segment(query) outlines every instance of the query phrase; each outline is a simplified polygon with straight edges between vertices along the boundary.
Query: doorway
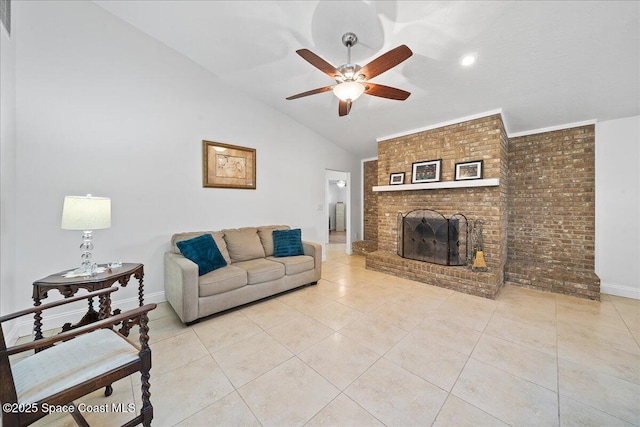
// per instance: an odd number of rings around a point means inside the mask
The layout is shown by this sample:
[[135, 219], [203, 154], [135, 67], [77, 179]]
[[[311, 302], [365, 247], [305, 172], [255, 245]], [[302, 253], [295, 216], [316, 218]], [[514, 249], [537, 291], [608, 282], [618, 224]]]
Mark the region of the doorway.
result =
[[326, 170], [326, 197], [327, 229], [326, 244], [331, 246], [331, 251], [339, 251], [343, 253], [349, 253], [351, 244], [350, 233], [350, 199], [351, 195], [350, 186], [350, 173], [341, 171]]

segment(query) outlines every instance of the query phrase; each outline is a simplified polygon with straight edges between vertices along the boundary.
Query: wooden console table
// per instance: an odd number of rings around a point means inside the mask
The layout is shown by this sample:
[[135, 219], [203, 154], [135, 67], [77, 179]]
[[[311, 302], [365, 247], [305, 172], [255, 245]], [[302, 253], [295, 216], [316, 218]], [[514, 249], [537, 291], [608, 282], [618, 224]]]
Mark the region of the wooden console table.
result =
[[[68, 278], [62, 276], [70, 270], [63, 271], [33, 282], [33, 294], [34, 306], [41, 306], [41, 300], [47, 298], [49, 291], [55, 289], [66, 298], [73, 296], [81, 289], [85, 289], [91, 292], [112, 286], [116, 282], [125, 287], [132, 276], [136, 278], [139, 284], [138, 288], [139, 306], [144, 306], [144, 287], [143, 283], [144, 269], [143, 264], [135, 263], [123, 263], [121, 267], [111, 269], [106, 265], [99, 265], [99, 267], [105, 267], [107, 270], [94, 276], [87, 276]], [[94, 310], [92, 298], [89, 298], [89, 310], [78, 323], [74, 325], [66, 323], [61, 330], [66, 331], [98, 320], [100, 314]], [[35, 340], [42, 339], [42, 317], [41, 312], [36, 312], [34, 319]], [[132, 324], [123, 324], [120, 332], [127, 335]], [[118, 314], [120, 310], [115, 310], [114, 314]]]

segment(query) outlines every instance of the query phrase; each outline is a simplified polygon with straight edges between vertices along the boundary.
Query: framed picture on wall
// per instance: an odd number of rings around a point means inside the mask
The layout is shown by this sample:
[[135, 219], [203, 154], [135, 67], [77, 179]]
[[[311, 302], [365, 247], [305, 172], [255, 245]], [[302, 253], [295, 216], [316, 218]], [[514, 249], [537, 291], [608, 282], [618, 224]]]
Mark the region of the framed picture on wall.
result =
[[469, 162], [459, 163], [455, 163], [455, 180], [467, 180], [482, 179], [483, 175], [483, 160]]
[[442, 159], [432, 160], [426, 161], [416, 162], [412, 164], [412, 183], [421, 183], [436, 182], [440, 181], [441, 177], [441, 167]]
[[390, 180], [389, 185], [397, 185], [404, 184], [405, 175], [404, 171], [399, 173], [394, 173], [390, 174]]
[[209, 141], [203, 141], [203, 187], [246, 189], [256, 189], [256, 149], [238, 146]]

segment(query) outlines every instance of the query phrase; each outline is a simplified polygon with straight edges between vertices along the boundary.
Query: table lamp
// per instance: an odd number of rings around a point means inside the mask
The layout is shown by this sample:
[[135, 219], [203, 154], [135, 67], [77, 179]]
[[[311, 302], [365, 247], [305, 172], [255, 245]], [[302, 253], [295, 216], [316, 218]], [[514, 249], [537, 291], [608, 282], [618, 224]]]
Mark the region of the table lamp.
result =
[[83, 241], [80, 246], [82, 262], [81, 266], [72, 273], [80, 275], [82, 274], [91, 275], [95, 266], [91, 261], [93, 245], [92, 240], [92, 230], [105, 229], [111, 227], [111, 199], [104, 197], [94, 197], [89, 194], [86, 196], [66, 196], [64, 200], [61, 228], [67, 230], [83, 230]]

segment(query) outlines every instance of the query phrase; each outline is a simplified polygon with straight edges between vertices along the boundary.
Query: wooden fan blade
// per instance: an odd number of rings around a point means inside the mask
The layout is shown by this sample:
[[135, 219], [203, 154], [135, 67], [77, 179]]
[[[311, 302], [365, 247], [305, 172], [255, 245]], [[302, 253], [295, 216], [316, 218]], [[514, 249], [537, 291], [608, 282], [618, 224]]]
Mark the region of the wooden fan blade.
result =
[[334, 86], [327, 86], [325, 87], [324, 87], [308, 91], [294, 95], [288, 97], [285, 99], [290, 100], [297, 99], [303, 97], [320, 93], [326, 92], [332, 90]]
[[349, 114], [352, 105], [352, 101], [344, 101], [340, 100], [339, 103], [339, 116], [341, 117]]
[[384, 54], [373, 60], [361, 69], [359, 74], [364, 74], [367, 81], [374, 77], [381, 74], [399, 64], [410, 57], [413, 53], [406, 45], [402, 45]]
[[341, 76], [341, 73], [332, 65], [314, 53], [307, 49], [300, 49], [295, 52], [312, 65], [329, 76], [334, 79], [338, 76]]
[[364, 93], [370, 95], [389, 99], [400, 100], [405, 100], [409, 97], [411, 93], [403, 90], [383, 85], [366, 82], [365, 85], [365, 89]]

